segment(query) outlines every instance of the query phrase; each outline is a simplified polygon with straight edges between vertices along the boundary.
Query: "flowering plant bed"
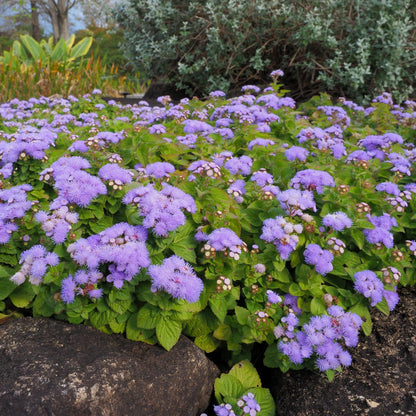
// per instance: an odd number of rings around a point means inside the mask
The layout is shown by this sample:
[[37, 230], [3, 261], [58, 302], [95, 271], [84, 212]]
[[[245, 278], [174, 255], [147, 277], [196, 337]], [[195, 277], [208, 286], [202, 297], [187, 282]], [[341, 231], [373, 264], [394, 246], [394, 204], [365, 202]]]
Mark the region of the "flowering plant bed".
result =
[[416, 206], [413, 162], [416, 158], [414, 112], [415, 102], [409, 101], [402, 106], [394, 105], [389, 94], [378, 95], [367, 109], [342, 98], [335, 106], [325, 94], [297, 107], [278, 82], [281, 71], [272, 72], [273, 84], [264, 90], [247, 84], [241, 96], [226, 100], [221, 90], [212, 92], [208, 101], [182, 99], [178, 105], [171, 104], [168, 96], [159, 97], [159, 106], [152, 107], [143, 101], [133, 106], [101, 101], [98, 90], [81, 98], [13, 100], [0, 106], [0, 319], [26, 310], [35, 316], [52, 316], [75, 324], [86, 323], [108, 333], [123, 333], [130, 339], [172, 348], [183, 333], [205, 351], [224, 350], [229, 364], [244, 363], [221, 377], [215, 387], [217, 399], [229, 404], [217, 407], [218, 415], [233, 410], [238, 414], [274, 415], [270, 396], [263, 388], [250, 361], [255, 343], [264, 347], [264, 365], [282, 369], [318, 368], [332, 378], [337, 370], [352, 363], [348, 349], [357, 345], [360, 331], [369, 335], [372, 325], [370, 311], [374, 306], [387, 315], [398, 303], [397, 285], [414, 285], [416, 276], [411, 263], [416, 252], [414, 211]]

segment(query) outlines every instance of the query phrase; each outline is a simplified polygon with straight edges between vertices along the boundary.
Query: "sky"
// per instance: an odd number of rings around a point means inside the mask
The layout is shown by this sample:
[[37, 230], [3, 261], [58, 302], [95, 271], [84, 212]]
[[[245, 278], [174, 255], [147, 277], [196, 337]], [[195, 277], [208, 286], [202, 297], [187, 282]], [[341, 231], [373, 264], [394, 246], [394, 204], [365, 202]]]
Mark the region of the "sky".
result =
[[[85, 25], [83, 21], [83, 14], [81, 6], [77, 3], [70, 11], [69, 15], [70, 19], [70, 34], [74, 33], [79, 30], [85, 29]], [[46, 36], [49, 36], [53, 34], [52, 25], [48, 21], [41, 17], [40, 19], [40, 23], [44, 30]], [[4, 23], [4, 17], [13, 15], [13, 10], [6, 11], [2, 16], [0, 13], [0, 28]]]

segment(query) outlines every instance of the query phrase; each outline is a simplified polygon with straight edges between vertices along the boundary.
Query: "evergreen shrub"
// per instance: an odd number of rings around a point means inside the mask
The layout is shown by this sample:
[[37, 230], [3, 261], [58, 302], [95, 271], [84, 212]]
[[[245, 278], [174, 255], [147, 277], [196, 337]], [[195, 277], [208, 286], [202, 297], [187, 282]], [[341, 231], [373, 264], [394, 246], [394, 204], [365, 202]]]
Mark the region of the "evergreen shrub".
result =
[[298, 89], [297, 96], [309, 97], [323, 90], [338, 95], [346, 95], [355, 101], [368, 101], [374, 94], [389, 90], [396, 99], [402, 100], [413, 92], [416, 51], [413, 46], [416, 38], [415, 26], [416, 4], [410, 0], [363, 1], [349, 0], [311, 0], [277, 1], [253, 0], [242, 2], [234, 0], [192, 0], [187, 2], [168, 0], [125, 0], [114, 11], [114, 17], [123, 29], [125, 36], [125, 47], [133, 64], [142, 73], [151, 79], [162, 79], [190, 93], [207, 93], [217, 87], [225, 91], [232, 87], [254, 82], [259, 84], [273, 68], [281, 66]]

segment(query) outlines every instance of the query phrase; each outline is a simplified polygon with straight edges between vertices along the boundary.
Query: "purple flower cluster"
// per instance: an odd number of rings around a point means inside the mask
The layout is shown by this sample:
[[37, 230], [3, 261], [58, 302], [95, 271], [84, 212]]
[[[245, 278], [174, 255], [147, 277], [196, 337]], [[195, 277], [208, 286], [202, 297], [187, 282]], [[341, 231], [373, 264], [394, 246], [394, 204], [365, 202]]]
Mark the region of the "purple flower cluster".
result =
[[385, 192], [387, 193], [395, 196], [399, 196], [401, 192], [397, 184], [396, 184], [392, 182], [380, 182], [382, 183], [377, 184], [375, 189], [380, 192], [384, 191]]
[[31, 248], [21, 253], [19, 264], [22, 265], [19, 271], [17, 272], [9, 279], [19, 286], [24, 283], [27, 276], [31, 284], [38, 286], [46, 273], [48, 266], [56, 266], [59, 262], [59, 258], [55, 253], [46, 251], [45, 247], [41, 245], [36, 245]]
[[27, 156], [40, 160], [45, 157], [45, 151], [55, 144], [54, 143], [58, 135], [46, 128], [36, 129], [37, 128], [27, 126], [26, 129], [22, 129], [18, 133], [5, 136], [11, 142], [0, 140], [0, 158], [3, 164], [12, 163]]
[[27, 192], [32, 190], [32, 186], [28, 184], [24, 184], [0, 191], [0, 244], [4, 244], [8, 242], [13, 232], [17, 230], [18, 228], [14, 221], [16, 218], [22, 218], [25, 214], [32, 206], [32, 202], [27, 200]]
[[302, 224], [292, 224], [279, 215], [275, 218], [266, 219], [263, 223], [261, 238], [267, 242], [274, 244], [279, 252], [282, 259], [284, 260], [288, 259], [291, 253], [296, 249], [299, 239], [298, 234], [302, 233], [303, 229]]
[[367, 213], [367, 218], [370, 223], [376, 228], [372, 229], [364, 229], [363, 233], [369, 243], [374, 244], [380, 247], [382, 243], [386, 248], [392, 248], [394, 244], [394, 238], [392, 233], [390, 232], [391, 228], [398, 225], [396, 219], [388, 214], [384, 213], [382, 216], [372, 216]]
[[347, 162], [358, 161], [368, 161], [372, 159], [372, 157], [368, 152], [361, 150], [355, 150], [349, 154], [346, 160]]
[[342, 231], [346, 228], [350, 228], [352, 225], [352, 221], [345, 213], [341, 212], [334, 212], [336, 213], [328, 214], [323, 218], [322, 223], [324, 226], [329, 227], [337, 231]]
[[148, 164], [145, 169], [146, 175], [151, 176], [155, 178], [161, 179], [162, 178], [169, 178], [170, 175], [175, 171], [175, 167], [170, 163], [166, 162], [154, 162], [156, 163]]
[[335, 183], [332, 176], [326, 172], [312, 169], [307, 169], [297, 172], [296, 175], [291, 180], [290, 184], [293, 188], [298, 189], [302, 187], [308, 190], [315, 190], [319, 194], [324, 193], [323, 186], [327, 186], [334, 187]]
[[61, 300], [68, 304], [71, 303], [75, 300], [75, 295], [80, 295], [85, 296], [87, 293], [90, 298], [94, 299], [98, 298], [102, 296], [103, 290], [96, 287], [97, 282], [98, 282], [103, 278], [103, 274], [97, 270], [80, 270], [75, 273], [75, 276], [69, 275], [61, 281]]
[[278, 95], [271, 93], [273, 94], [267, 94], [259, 96], [256, 101], [258, 103], [264, 103], [265, 107], [271, 109], [278, 110], [283, 107], [288, 107], [293, 109], [296, 107], [296, 103], [294, 99], [290, 97], [279, 97]]
[[315, 148], [325, 153], [327, 150], [331, 151], [334, 158], [339, 159], [346, 154], [346, 151], [343, 139], [342, 140], [343, 132], [339, 125], [334, 125], [323, 130], [318, 127], [314, 128], [310, 127], [305, 129], [302, 129], [298, 135], [297, 135], [299, 143], [303, 143], [308, 142]]
[[206, 244], [204, 244], [205, 257], [209, 258], [215, 255], [215, 252], [222, 252], [235, 260], [239, 260], [242, 249], [246, 249], [245, 243], [239, 238], [235, 232], [228, 228], [222, 227], [213, 231], [208, 235], [200, 233], [198, 237], [198, 241], [206, 241]]
[[72, 228], [72, 224], [78, 223], [78, 213], [69, 211], [68, 206], [63, 206], [56, 210], [54, 210], [51, 215], [44, 211], [38, 211], [35, 215], [36, 221], [40, 222], [42, 230], [46, 232], [46, 236], [51, 237], [56, 244], [60, 244], [65, 241], [68, 233]]
[[269, 173], [263, 168], [262, 168], [258, 171], [254, 172], [251, 176], [251, 181], [255, 182], [259, 187], [264, 187], [264, 186], [273, 184], [273, 176]]
[[406, 240], [406, 245], [409, 249], [409, 250], [412, 254], [416, 256], [416, 241], [412, 240]]
[[273, 70], [270, 74], [269, 73], [270, 77], [274, 78], [274, 79], [278, 77], [282, 77], [284, 76], [284, 72], [280, 69], [275, 69], [277, 70]]
[[393, 166], [392, 170], [390, 171], [397, 172], [400, 174], [410, 176], [411, 174], [410, 167], [411, 169], [411, 162], [404, 156], [398, 153], [393, 152], [388, 155], [388, 160]]
[[237, 406], [241, 408], [243, 412], [242, 415], [252, 416], [256, 416], [257, 412], [260, 412], [261, 408], [257, 401], [256, 400], [254, 394], [250, 392], [249, 392], [245, 395], [243, 395], [241, 399], [237, 400]]
[[94, 136], [86, 140], [86, 145], [90, 147], [94, 146], [102, 148], [102, 147], [106, 147], [112, 144], [116, 144], [122, 140], [123, 140], [125, 136], [125, 132], [123, 131], [118, 132], [102, 131], [103, 132], [99, 132]]
[[267, 290], [266, 293], [267, 297], [267, 301], [271, 304], [276, 304], [282, 302], [282, 299], [278, 294], [271, 290]]
[[55, 187], [58, 191], [58, 197], [50, 207], [52, 210], [61, 206], [73, 203], [83, 207], [87, 206], [94, 198], [107, 193], [106, 187], [99, 178], [88, 173], [83, 170], [90, 167], [89, 162], [84, 158], [77, 156], [71, 157], [62, 157], [52, 164], [51, 167], [40, 173], [41, 181], [52, 176], [55, 181]]
[[230, 404], [226, 403], [223, 403], [219, 405], [214, 405], [214, 407], [213, 408], [216, 415], [217, 416], [235, 416], [235, 413]]
[[312, 191], [303, 191], [296, 189], [288, 189], [277, 194], [277, 198], [279, 201], [281, 206], [286, 212], [289, 216], [302, 215], [304, 210], [311, 209], [316, 213], [316, 206], [314, 200]]
[[305, 262], [308, 264], [315, 266], [315, 270], [322, 275], [325, 275], [333, 270], [333, 266], [332, 263], [333, 259], [333, 255], [329, 250], [323, 249], [317, 244], [309, 244], [306, 248], [304, 252]]
[[270, 139], [256, 138], [248, 143], [248, 149], [251, 150], [256, 146], [267, 147], [271, 145], [274, 145], [275, 143], [274, 141]]
[[198, 137], [196, 134], [190, 133], [183, 136], [177, 136], [176, 139], [178, 142], [190, 148], [195, 148]]
[[181, 258], [175, 255], [164, 259], [161, 265], [152, 265], [148, 268], [148, 272], [152, 279], [151, 291], [155, 292], [159, 290], [164, 290], [175, 298], [179, 299], [183, 299], [191, 303], [197, 302], [204, 287], [202, 280], [198, 278], [191, 266]]
[[109, 186], [116, 190], [121, 190], [124, 184], [132, 182], [133, 174], [132, 172], [119, 166], [119, 164], [115, 163], [109, 163], [102, 166], [99, 170], [97, 174], [99, 177], [105, 181], [108, 181]]
[[374, 306], [378, 303], [382, 301], [384, 292], [384, 285], [380, 280], [375, 273], [369, 270], [364, 270], [354, 274], [354, 289], [365, 297], [371, 299], [371, 306]]
[[160, 124], [156, 124], [149, 127], [149, 133], [154, 134], [162, 134], [166, 133], [166, 128], [164, 125]]
[[317, 109], [323, 111], [328, 117], [326, 119], [332, 123], [334, 123], [342, 125], [346, 127], [350, 125], [351, 121], [350, 118], [347, 113], [342, 107], [336, 106], [318, 106]]
[[237, 203], [242, 203], [243, 201], [243, 196], [246, 192], [245, 185], [246, 185], [245, 181], [241, 179], [237, 179], [237, 180], [230, 184], [230, 185], [227, 190], [227, 193], [233, 197]]
[[210, 162], [203, 160], [198, 160], [194, 162], [193, 162], [189, 165], [188, 170], [194, 174], [198, 174], [202, 176], [206, 176], [212, 178], [217, 178], [221, 176], [221, 170], [219, 165], [215, 162]]
[[150, 265], [150, 261], [147, 249], [145, 243], [147, 236], [147, 230], [141, 226], [133, 226], [126, 223], [118, 223], [106, 229], [98, 234], [90, 236], [86, 239], [82, 238], [73, 243], [68, 246], [67, 250], [73, 260], [78, 264], [82, 266], [87, 266], [89, 270], [93, 272], [97, 270], [100, 264], [110, 263], [108, 269], [110, 273], [106, 276], [106, 280], [113, 283], [116, 288], [121, 288], [125, 281], [130, 281], [134, 275], [138, 273], [141, 268], [145, 268]]
[[224, 163], [224, 168], [228, 169], [229, 170], [231, 174], [236, 175], [240, 173], [241, 175], [246, 176], [250, 174], [252, 165], [252, 159], [248, 156], [243, 155], [239, 158], [237, 157], [233, 157]]
[[296, 146], [292, 146], [285, 151], [285, 156], [289, 161], [293, 161], [298, 160], [303, 162], [306, 161], [308, 154], [309, 156], [309, 151], [306, 149], [302, 147]]
[[274, 333], [277, 338], [281, 338], [278, 344], [279, 349], [295, 364], [301, 364], [306, 358], [310, 358], [315, 352], [316, 358], [315, 364], [320, 371], [326, 371], [332, 369], [338, 369], [341, 365], [348, 366], [351, 364], [351, 357], [348, 351], [344, 350], [339, 343], [341, 341], [348, 347], [353, 347], [357, 345], [358, 341], [358, 332], [361, 326], [362, 322], [361, 318], [354, 313], [346, 312], [339, 306], [330, 306], [327, 311], [328, 315], [313, 316], [302, 328], [298, 328], [298, 320], [293, 314], [289, 313], [284, 321], [282, 317], [282, 324], [275, 328]]
[[196, 205], [192, 197], [176, 187], [163, 183], [163, 189], [159, 191], [155, 189], [153, 184], [149, 184], [143, 187], [136, 188], [130, 191], [124, 196], [123, 201], [126, 204], [131, 204], [137, 206], [139, 210], [139, 214], [144, 217], [143, 224], [148, 229], [153, 228], [154, 233], [159, 236], [166, 237], [168, 233], [185, 224], [186, 218], [183, 210], [192, 213], [196, 213]]
[[184, 128], [184, 132], [187, 133], [196, 133], [200, 132], [204, 133], [208, 133], [212, 132], [213, 128], [214, 127], [204, 121], [188, 119], [184, 121], [183, 120]]

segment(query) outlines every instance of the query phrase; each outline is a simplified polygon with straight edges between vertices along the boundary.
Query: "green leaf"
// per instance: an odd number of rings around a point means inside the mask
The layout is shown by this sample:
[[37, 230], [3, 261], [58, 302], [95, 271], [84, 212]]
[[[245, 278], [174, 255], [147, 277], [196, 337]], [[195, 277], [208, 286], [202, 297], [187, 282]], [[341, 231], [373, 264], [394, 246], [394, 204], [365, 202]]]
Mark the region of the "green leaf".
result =
[[215, 330], [213, 333], [213, 336], [217, 339], [226, 341], [229, 340], [232, 334], [231, 326], [221, 323]]
[[0, 265], [0, 300], [2, 300], [8, 297], [17, 287], [17, 285], [10, 280], [10, 276], [11, 277], [13, 273], [8, 271], [5, 267]]
[[254, 395], [256, 400], [259, 405], [261, 410], [257, 412], [256, 416], [275, 416], [276, 412], [275, 403], [272, 395], [269, 389], [257, 387], [256, 388], [252, 388], [243, 393], [246, 394], [250, 392]]
[[52, 297], [48, 296], [44, 293], [40, 293], [35, 299], [33, 303], [33, 314], [35, 317], [38, 316], [49, 317], [53, 315], [54, 314], [55, 304]]
[[166, 317], [162, 317], [162, 318], [158, 320], [156, 327], [156, 335], [159, 342], [168, 352], [177, 342], [181, 334], [182, 328], [182, 323], [177, 321], [167, 319]]
[[330, 382], [334, 379], [335, 375], [335, 370], [326, 370], [325, 372], [327, 376], [329, 382], [330, 380]]
[[189, 235], [189, 239], [188, 243], [185, 241], [178, 243], [173, 242], [169, 247], [174, 253], [176, 255], [182, 258], [186, 261], [190, 263], [196, 263], [196, 256], [195, 251], [191, 244], [189, 243], [195, 243], [195, 239]]
[[258, 227], [262, 225], [263, 221], [259, 217], [262, 211], [258, 209], [253, 209], [247, 208], [249, 209], [244, 210], [244, 214], [243, 218], [247, 220], [251, 225]]
[[224, 320], [227, 314], [227, 302], [225, 298], [219, 296], [217, 297], [213, 297], [209, 299], [209, 304], [212, 311], [217, 317], [220, 321], [220, 322], [224, 322]]
[[50, 59], [52, 63], [57, 62], [63, 62], [67, 60], [68, 54], [68, 48], [67, 44], [64, 39], [65, 38], [61, 38], [56, 44], [52, 51], [51, 56], [50, 54]]
[[115, 320], [111, 321], [108, 324], [111, 329], [113, 333], [123, 333], [126, 327], [126, 322], [122, 322], [120, 323]]
[[72, 34], [69, 39], [66, 40], [66, 44], [68, 48], [68, 49], [72, 48], [73, 45], [76, 37], [74, 36], [76, 35]]
[[326, 306], [324, 300], [320, 298], [313, 298], [311, 301], [311, 306], [310, 304], [311, 312], [314, 315], [320, 315], [325, 314], [326, 310]]
[[42, 49], [40, 45], [35, 39], [28, 35], [21, 35], [20, 38], [22, 43], [25, 47], [27, 50], [36, 61], [39, 60], [42, 52]]
[[216, 348], [220, 345], [220, 341], [215, 338], [210, 334], [204, 334], [206, 335], [201, 335], [196, 337], [194, 341], [195, 344], [201, 349], [207, 353], [210, 353], [216, 350]]
[[368, 336], [371, 334], [372, 328], [372, 322], [371, 317], [369, 317], [364, 321], [363, 321], [362, 325], [362, 329], [365, 335]]
[[145, 329], [151, 329], [156, 328], [157, 323], [159, 318], [160, 309], [153, 306], [149, 304], [145, 304], [139, 311], [137, 315], [137, 327]]
[[19, 286], [11, 293], [9, 297], [12, 302], [16, 307], [20, 308], [24, 308], [28, 306], [34, 297], [35, 295], [32, 285], [27, 281], [26, 282]]
[[223, 400], [223, 397], [232, 397], [236, 399], [241, 398], [245, 390], [240, 380], [233, 376], [228, 374], [223, 374], [215, 380], [214, 387], [215, 395], [216, 399], [220, 404]]
[[111, 227], [113, 224], [113, 219], [110, 217], [103, 217], [103, 218], [96, 222], [93, 221], [89, 222], [89, 225], [92, 231], [97, 234], [106, 229], [107, 228]]
[[117, 300], [113, 302], [109, 302], [108, 304], [111, 309], [115, 312], [119, 314], [123, 314], [129, 307], [131, 303], [131, 300], [129, 299], [125, 300]]
[[264, 354], [264, 357], [263, 362], [266, 367], [273, 368], [278, 368], [281, 364], [276, 343], [271, 343], [273, 344], [269, 344]]
[[224, 206], [228, 208], [233, 202], [233, 200], [228, 193], [223, 190], [219, 188], [214, 188], [210, 190], [210, 194], [212, 198], [212, 202], [216, 205], [219, 205]]
[[363, 248], [365, 241], [364, 235], [361, 230], [355, 229], [351, 229], [351, 235], [358, 248], [361, 250]]
[[126, 337], [131, 340], [136, 341], [141, 341], [146, 342], [150, 344], [154, 344], [158, 341], [154, 335], [155, 331], [153, 330], [147, 330], [137, 327], [137, 313], [132, 314], [127, 322], [126, 331]]
[[381, 311], [384, 315], [388, 316], [390, 314], [390, 310], [387, 303], [386, 299], [383, 297], [382, 301], [376, 304], [376, 308]]
[[86, 37], [76, 44], [70, 51], [69, 60], [73, 60], [77, 58], [86, 54], [90, 48], [92, 43], [93, 39], [92, 37]]
[[17, 261], [16, 255], [12, 255], [0, 253], [0, 263], [6, 264], [12, 266], [16, 266], [18, 263], [18, 259]]
[[208, 308], [203, 311], [193, 316], [191, 320], [187, 322], [185, 328], [186, 334], [192, 337], [197, 337], [208, 334], [216, 328], [218, 324], [218, 320]]
[[247, 324], [250, 313], [247, 309], [239, 306], [236, 306], [235, 308], [235, 312], [238, 323], [242, 325], [246, 325]]
[[251, 362], [247, 360], [243, 360], [232, 367], [228, 374], [237, 378], [245, 389], [249, 389], [255, 387], [261, 387], [261, 381], [256, 369]]
[[89, 318], [93, 326], [99, 329], [103, 327], [116, 318], [117, 314], [118, 313], [108, 310], [106, 310], [103, 312], [94, 311], [90, 313]]
[[302, 296], [304, 292], [301, 289], [297, 283], [292, 283], [289, 287], [289, 292], [291, 295], [298, 296]]

